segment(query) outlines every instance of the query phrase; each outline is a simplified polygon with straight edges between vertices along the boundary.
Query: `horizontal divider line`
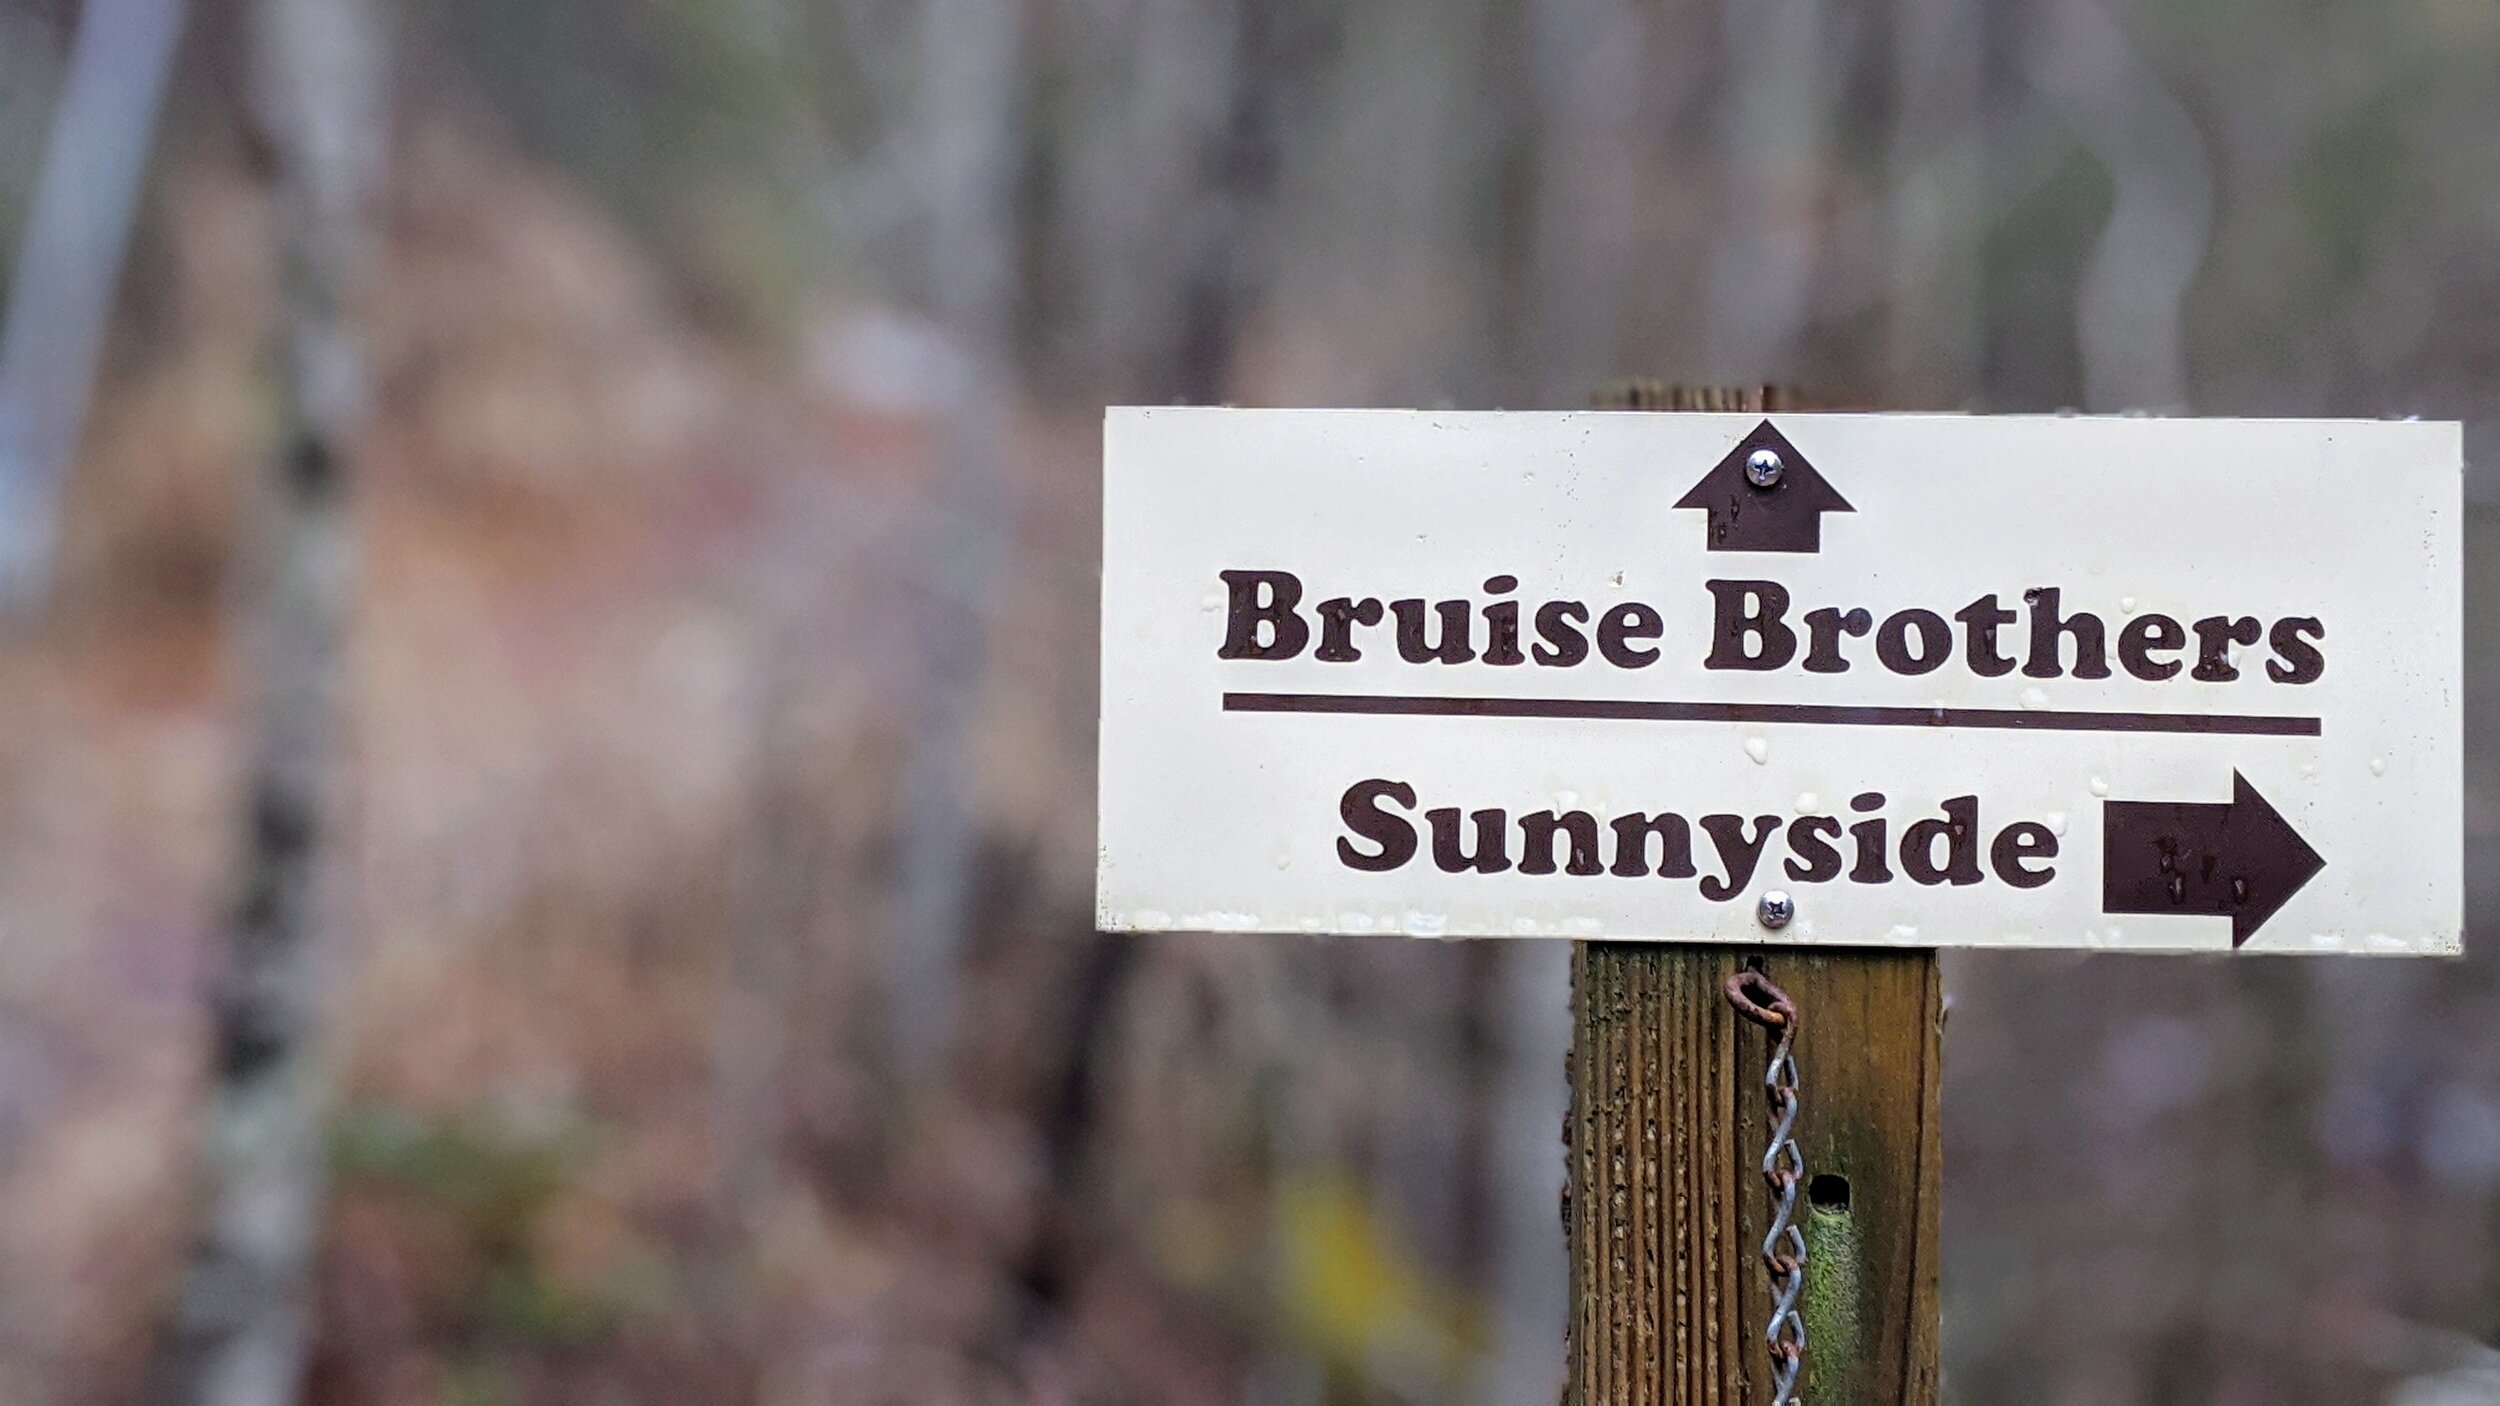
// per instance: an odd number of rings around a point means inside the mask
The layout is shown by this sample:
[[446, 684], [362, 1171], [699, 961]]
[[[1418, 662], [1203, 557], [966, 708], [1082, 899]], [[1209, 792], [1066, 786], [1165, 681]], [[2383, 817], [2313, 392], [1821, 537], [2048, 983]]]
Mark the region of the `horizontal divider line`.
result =
[[1225, 692], [1222, 707], [1227, 712], [1777, 723], [1832, 725], [2315, 737], [2323, 733], [2320, 717], [2058, 710], [1580, 699], [1245, 692]]

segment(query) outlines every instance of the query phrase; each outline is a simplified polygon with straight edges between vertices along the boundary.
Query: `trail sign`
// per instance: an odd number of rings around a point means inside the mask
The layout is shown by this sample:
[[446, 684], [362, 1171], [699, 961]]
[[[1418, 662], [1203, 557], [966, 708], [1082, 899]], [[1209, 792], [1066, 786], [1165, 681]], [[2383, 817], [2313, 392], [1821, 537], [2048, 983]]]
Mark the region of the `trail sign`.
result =
[[1098, 923], [1104, 928], [2111, 949], [2456, 953], [2461, 931], [2461, 447], [2455, 424], [2126, 418], [1115, 409], [1106, 421]]

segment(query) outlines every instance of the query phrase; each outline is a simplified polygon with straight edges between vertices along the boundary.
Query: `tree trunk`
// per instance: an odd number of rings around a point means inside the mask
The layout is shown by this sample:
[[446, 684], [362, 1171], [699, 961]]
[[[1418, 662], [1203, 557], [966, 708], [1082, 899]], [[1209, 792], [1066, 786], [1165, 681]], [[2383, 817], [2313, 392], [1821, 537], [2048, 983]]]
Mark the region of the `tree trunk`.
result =
[[1819, 202], [1836, 106], [1834, 66], [1827, 57], [1833, 18], [1822, 0], [1722, 0], [1725, 118], [1719, 130], [1724, 195], [1719, 205], [1704, 307], [1708, 332], [1704, 359], [1713, 376], [1740, 383], [1791, 380], [1801, 374], [1798, 357], [1823, 253]]
[[920, 19], [921, 128], [915, 148], [928, 201], [927, 283], [937, 320], [955, 357], [937, 428], [938, 495], [923, 561], [922, 678], [919, 723], [904, 784], [905, 817], [889, 958], [889, 1037], [898, 1066], [908, 1078], [936, 1077], [951, 1052], [959, 1013], [963, 930], [971, 904], [978, 844], [971, 792], [978, 694], [986, 668], [994, 595], [1013, 541], [1007, 499], [1016, 391], [1011, 352], [1016, 265], [1014, 181], [1022, 119], [1019, 63], [1024, 20], [1022, 0], [930, 0]]
[[84, 8], [9, 290], [5, 328], [0, 328], [0, 605], [31, 606], [48, 587], [61, 481], [78, 448], [159, 109], [184, 19], [184, 0], [91, 0]]
[[1985, 11], [1983, 0], [1902, 0], [1894, 39], [1896, 116], [1891, 153], [1892, 308], [1887, 331], [1892, 404], [1940, 407], [1967, 405], [1976, 392], [1982, 340], [1981, 245], [1986, 222], [1986, 131], [1983, 98]]
[[215, 1085], [200, 1157], [201, 1221], [158, 1366], [161, 1399], [204, 1406], [275, 1406], [296, 1399], [309, 1332], [309, 1281], [325, 1186], [322, 1123], [327, 1091], [317, 1043], [326, 911], [321, 890], [335, 756], [341, 645], [357, 559], [345, 504], [350, 456], [366, 412], [367, 386], [349, 316], [367, 257], [364, 203], [385, 139], [380, 28], [362, 0], [259, 0], [252, 14], [252, 116], [271, 185], [282, 259], [283, 360], [276, 390], [278, 436], [264, 493], [266, 570], [244, 637], [255, 698], [242, 873], [213, 1010]]
[[2210, 242], [2214, 198], [2213, 177], [2203, 138], [2190, 115], [2117, 20], [2094, 0], [2055, 0], [2030, 57], [2031, 76], [2109, 172], [2114, 186], [2112, 210], [2076, 290], [2076, 324], [2087, 410], [2181, 412], [2187, 408], [2186, 300]]

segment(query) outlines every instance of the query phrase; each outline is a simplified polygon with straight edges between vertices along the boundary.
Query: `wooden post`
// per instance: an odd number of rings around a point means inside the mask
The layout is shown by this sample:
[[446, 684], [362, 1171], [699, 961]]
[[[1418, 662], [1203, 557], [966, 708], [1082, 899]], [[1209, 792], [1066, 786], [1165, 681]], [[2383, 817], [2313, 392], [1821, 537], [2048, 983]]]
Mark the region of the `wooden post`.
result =
[[[1803, 1399], [1835, 1406], [1888, 1406], [1937, 1400], [1941, 993], [1934, 951], [1587, 942], [1575, 952], [1569, 1226], [1572, 1265], [1567, 1406], [1767, 1403], [1771, 1399], [1765, 1335], [1770, 1303], [1760, 1253], [1769, 1217], [1760, 1165], [1766, 1140], [1764, 1031], [1739, 1019], [1721, 992], [1725, 978], [1752, 961], [1797, 1001], [1801, 1109], [1796, 1134], [1806, 1162], [1807, 1285], [1803, 1305], [1809, 1341]], [[1755, 411], [1788, 409], [1777, 390], [1701, 391], [1634, 385], [1600, 397], [1610, 408]]]

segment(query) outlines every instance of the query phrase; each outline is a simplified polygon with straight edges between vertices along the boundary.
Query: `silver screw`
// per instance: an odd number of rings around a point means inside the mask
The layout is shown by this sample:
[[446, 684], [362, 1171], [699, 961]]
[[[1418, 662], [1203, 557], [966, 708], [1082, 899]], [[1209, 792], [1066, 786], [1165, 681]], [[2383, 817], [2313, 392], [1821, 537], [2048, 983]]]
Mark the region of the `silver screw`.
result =
[[1765, 892], [1760, 899], [1758, 911], [1759, 920], [1765, 928], [1776, 930], [1785, 927], [1794, 916], [1795, 906], [1791, 896], [1783, 890], [1771, 890]]
[[1774, 449], [1763, 447], [1751, 452], [1746, 461], [1746, 477], [1754, 487], [1766, 489], [1775, 486], [1780, 480], [1784, 471], [1782, 456]]

